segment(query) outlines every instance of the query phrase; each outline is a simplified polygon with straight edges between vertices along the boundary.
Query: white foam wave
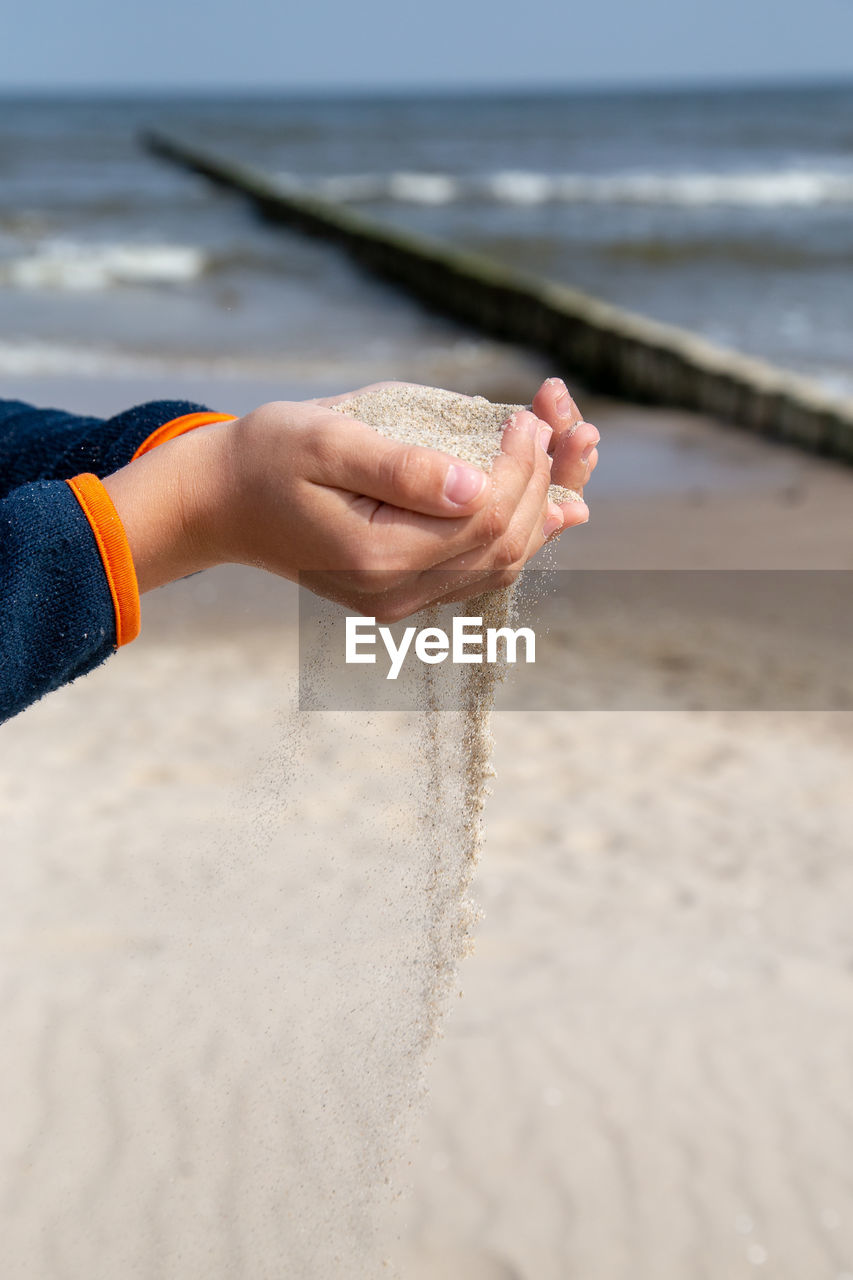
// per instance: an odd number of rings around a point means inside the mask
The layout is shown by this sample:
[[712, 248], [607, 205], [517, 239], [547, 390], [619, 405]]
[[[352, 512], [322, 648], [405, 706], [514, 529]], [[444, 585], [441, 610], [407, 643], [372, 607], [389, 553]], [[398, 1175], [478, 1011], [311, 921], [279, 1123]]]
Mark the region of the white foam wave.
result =
[[763, 208], [853, 205], [853, 170], [798, 167], [767, 171], [662, 173], [635, 171], [603, 175], [575, 174], [550, 174], [533, 171], [512, 170], [466, 176], [438, 173], [398, 171], [387, 174], [356, 174], [319, 178], [299, 178], [292, 174], [279, 175], [284, 189], [347, 202], [392, 202], [435, 205], [462, 202], [532, 205], [551, 203], [584, 204], [636, 204], [693, 207], [720, 205]]
[[545, 174], [521, 171], [501, 171], [483, 180], [484, 191], [499, 203], [524, 204], [538, 204], [559, 199], [558, 179]]
[[0, 262], [0, 284], [30, 290], [97, 291], [120, 285], [180, 283], [199, 277], [206, 265], [205, 254], [193, 247], [176, 245], [112, 244], [91, 245], [62, 240], [44, 241], [29, 253]]
[[827, 204], [853, 204], [853, 173], [819, 170], [792, 169], [766, 172], [657, 174], [641, 173], [586, 178], [566, 177], [555, 180], [558, 197], [565, 200], [607, 203], [626, 203], [692, 206], [725, 205], [749, 207], [811, 207]]
[[48, 376], [98, 377], [109, 376], [156, 376], [168, 370], [168, 361], [101, 348], [30, 341], [0, 341], [0, 378]]
[[176, 352], [149, 353], [105, 346], [20, 339], [16, 340], [0, 340], [0, 378], [30, 377], [135, 378], [253, 379], [297, 377], [316, 368], [337, 373], [339, 361], [331, 355], [325, 362], [283, 357], [221, 354], [193, 355]]
[[457, 194], [457, 182], [447, 175], [435, 174], [398, 172], [389, 178], [389, 193], [393, 199], [414, 203], [437, 205], [448, 203], [454, 200]]
[[282, 387], [311, 380], [319, 386], [332, 383], [355, 385], [366, 384], [376, 377], [377, 363], [399, 361], [401, 351], [416, 382], [440, 384], [461, 370], [467, 375], [479, 368], [506, 370], [507, 350], [485, 339], [461, 340], [452, 344], [419, 342], [416, 348], [387, 343], [357, 352], [350, 345], [343, 349], [331, 348], [308, 355], [303, 352], [283, 352], [279, 355], [238, 352], [183, 353], [175, 350], [149, 352], [103, 345], [0, 338], [0, 379], [52, 376], [90, 378], [163, 378], [259, 380], [278, 381]]
[[305, 178], [289, 173], [280, 173], [277, 180], [285, 191], [318, 196], [330, 200], [349, 202], [370, 202], [389, 200], [404, 203], [435, 205], [450, 203], [465, 195], [465, 183], [453, 175], [423, 172], [396, 171], [389, 174], [360, 174]]

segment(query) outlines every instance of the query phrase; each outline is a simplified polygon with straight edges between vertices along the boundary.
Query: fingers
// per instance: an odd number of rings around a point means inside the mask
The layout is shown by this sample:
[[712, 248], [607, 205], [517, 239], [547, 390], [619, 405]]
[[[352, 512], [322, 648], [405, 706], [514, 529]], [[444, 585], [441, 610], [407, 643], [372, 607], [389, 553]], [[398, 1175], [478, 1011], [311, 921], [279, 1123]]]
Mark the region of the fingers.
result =
[[[321, 524], [324, 533], [313, 546], [314, 569], [328, 573], [347, 569], [356, 597], [363, 599], [377, 595], [385, 617], [403, 598], [407, 606], [397, 614], [401, 617], [424, 606], [434, 589], [434, 580], [419, 585], [421, 572], [445, 567], [452, 572], [445, 591], [459, 582], [459, 570], [471, 571], [475, 578], [495, 569], [502, 570], [523, 560], [532, 527], [543, 525], [550, 461], [545, 448], [551, 430], [526, 411], [518, 414], [503, 435], [503, 452], [496, 461], [487, 501], [479, 511], [455, 519], [439, 518], [360, 495], [353, 477], [342, 487], [350, 460], [334, 458], [327, 433], [312, 433], [325, 441], [315, 470], [326, 468], [326, 481], [309, 478], [310, 502], [315, 513], [323, 512]], [[396, 446], [360, 424], [341, 419], [349, 441], [366, 431], [370, 439], [362, 439], [364, 457], [378, 439], [381, 448]], [[349, 528], [345, 561], [341, 559], [338, 530]], [[445, 458], [428, 450], [416, 450], [442, 463]], [[363, 486], [379, 491], [369, 474]]]
[[[548, 427], [531, 412], [524, 410], [514, 415], [504, 432], [501, 443], [501, 452], [494, 462], [492, 471], [495, 525], [493, 541], [498, 538], [504, 539], [519, 528], [517, 520], [519, 506], [523, 503], [522, 520], [529, 518], [531, 502], [541, 504], [550, 478], [550, 460], [547, 451], [552, 433]], [[534, 491], [533, 497], [527, 492], [532, 483]]]
[[555, 445], [552, 470], [553, 482], [581, 492], [589, 480], [598, 461], [597, 448], [600, 438], [597, 428], [587, 422], [581, 422], [577, 426], [573, 435], [562, 434]]
[[587, 463], [587, 483], [591, 477], [591, 476], [598, 464], [599, 456], [597, 447], [593, 447]]
[[[524, 499], [520, 502], [510, 530], [510, 538], [504, 540], [504, 550], [511, 545], [515, 535], [528, 538], [522, 552], [518, 554], [518, 542], [515, 543], [510, 565], [516, 573], [540, 550], [544, 543], [567, 529], [586, 523], [589, 519], [589, 509], [584, 501], [559, 504], [547, 500], [547, 486], [552, 483], [561, 483], [554, 475], [554, 465], [541, 467], [537, 482], [530, 485]], [[543, 433], [540, 437], [540, 444], [547, 447], [548, 442]], [[565, 487], [580, 488], [579, 484]], [[596, 438], [598, 433], [592, 428]]]
[[[562, 509], [547, 502], [552, 463], [547, 451], [552, 429], [528, 411], [521, 411], [508, 424], [490, 478], [472, 467], [478, 482], [488, 480], [488, 498], [469, 515], [447, 518], [461, 509], [456, 503], [448, 509], [447, 479], [459, 480], [455, 468], [466, 466], [440, 453], [387, 440], [362, 424], [331, 414], [324, 416], [322, 431], [314, 431], [315, 464], [310, 480], [322, 491], [330, 530], [355, 515], [361, 532], [351, 541], [350, 564], [359, 574], [358, 597], [377, 601], [369, 610], [388, 618], [403, 617], [452, 592], [461, 599], [488, 588], [483, 584], [508, 585], [551, 533], [588, 517], [584, 504], [566, 504], [574, 509], [568, 518]], [[443, 570], [447, 581], [437, 582], [436, 570]]]
[[317, 483], [351, 492], [405, 511], [446, 519], [470, 516], [487, 502], [488, 476], [482, 470], [438, 451], [388, 439], [364, 424], [335, 412], [324, 413], [310, 439], [314, 464], [309, 478]]
[[505, 585], [515, 577], [526, 561], [544, 542], [544, 527], [548, 504], [547, 493], [550, 480], [550, 458], [547, 452], [552, 430], [527, 410], [513, 416], [502, 437], [502, 451], [493, 468], [495, 500], [492, 512], [491, 536], [486, 543], [466, 553], [442, 561], [441, 568], [452, 573], [474, 573], [474, 581], [486, 574], [497, 574]]
[[513, 518], [535, 474], [539, 502], [548, 482], [550, 460], [544, 448], [551, 430], [526, 410], [517, 414], [504, 433], [501, 452], [489, 477], [478, 469], [435, 451], [388, 440], [363, 424], [323, 410], [311, 435], [312, 465], [308, 480], [334, 494], [339, 505], [360, 518], [377, 561], [390, 569], [400, 567], [419, 570], [509, 538], [509, 550], [517, 546], [516, 556], [524, 553]]
[[553, 427], [555, 435], [566, 431], [571, 431], [582, 419], [582, 415], [563, 381], [558, 378], [550, 378], [543, 383], [534, 397], [532, 407], [534, 413]]
[[596, 446], [601, 438], [597, 428], [583, 420], [581, 413], [561, 379], [551, 378], [542, 385], [533, 400], [533, 411], [551, 425], [554, 433], [552, 441], [553, 465], [552, 471], [553, 483], [578, 490], [583, 490], [597, 464]]
[[568, 529], [587, 523], [590, 517], [589, 508], [585, 502], [573, 501], [557, 505], [557, 509], [562, 513], [562, 521], [561, 528], [548, 536], [554, 536]]
[[[508, 530], [500, 547], [495, 548], [495, 559], [497, 568], [506, 568], [518, 572], [530, 557], [538, 551], [545, 541], [545, 530], [548, 520], [550, 504], [548, 498], [548, 488], [551, 481], [551, 461], [547, 451], [551, 436], [550, 428], [541, 429], [541, 420], [536, 419], [540, 426], [535, 453], [534, 473], [518, 503]], [[550, 532], [562, 526], [562, 512], [554, 505], [557, 519]]]
[[[600, 434], [595, 426], [584, 421], [578, 407], [560, 378], [551, 378], [541, 385], [533, 400], [533, 414], [551, 427], [553, 436], [549, 447], [553, 456], [552, 483], [582, 491], [591, 476], [598, 462], [597, 446], [600, 440]], [[413, 385], [387, 381], [373, 384], [355, 391], [313, 402], [320, 408], [341, 403], [367, 393], [389, 387]], [[410, 502], [410, 509], [422, 511], [426, 514], [455, 515], [459, 512], [442, 504], [438, 507], [433, 503], [422, 507]], [[372, 493], [367, 495], [389, 502], [395, 501]], [[351, 419], [342, 420], [351, 424]]]
[[446, 554], [431, 568], [434, 574], [437, 570], [456, 575], [460, 581], [476, 583], [487, 574], [496, 573], [504, 578], [503, 586], [520, 572], [533, 544], [537, 551], [544, 541], [544, 529], [548, 505], [547, 493], [550, 476], [550, 461], [539, 435], [543, 424], [527, 411], [518, 415], [504, 436], [504, 452], [494, 465], [496, 471], [500, 462], [505, 486], [503, 501], [513, 503], [511, 510], [506, 505], [494, 536], [480, 545], [452, 556]]
[[544, 522], [537, 508], [523, 556], [511, 564], [504, 564], [505, 556], [490, 554], [490, 548], [481, 548], [478, 553], [459, 556], [409, 579], [404, 585], [384, 601], [384, 608], [391, 608], [393, 620], [399, 620], [432, 604], [446, 604], [468, 600], [483, 593], [507, 587], [516, 580], [525, 564], [537, 554], [544, 544], [566, 530], [588, 522], [589, 510], [585, 502], [571, 502], [559, 505], [546, 500]]

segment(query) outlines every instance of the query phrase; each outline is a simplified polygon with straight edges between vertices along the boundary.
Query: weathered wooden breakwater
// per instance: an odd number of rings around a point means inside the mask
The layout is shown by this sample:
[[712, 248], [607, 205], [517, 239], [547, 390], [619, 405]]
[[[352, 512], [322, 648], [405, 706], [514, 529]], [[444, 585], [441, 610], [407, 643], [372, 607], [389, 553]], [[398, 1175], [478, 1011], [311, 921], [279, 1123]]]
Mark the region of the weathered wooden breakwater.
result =
[[518, 273], [493, 260], [368, 219], [347, 207], [289, 191], [266, 174], [155, 133], [146, 133], [142, 142], [154, 153], [248, 198], [264, 219], [335, 243], [371, 272], [403, 288], [431, 308], [458, 319], [483, 332], [539, 350], [553, 359], [558, 369], [607, 394], [707, 413], [762, 434], [853, 462], [853, 400], [835, 397], [814, 382], [764, 362], [717, 346], [688, 331], [646, 318], [559, 284]]

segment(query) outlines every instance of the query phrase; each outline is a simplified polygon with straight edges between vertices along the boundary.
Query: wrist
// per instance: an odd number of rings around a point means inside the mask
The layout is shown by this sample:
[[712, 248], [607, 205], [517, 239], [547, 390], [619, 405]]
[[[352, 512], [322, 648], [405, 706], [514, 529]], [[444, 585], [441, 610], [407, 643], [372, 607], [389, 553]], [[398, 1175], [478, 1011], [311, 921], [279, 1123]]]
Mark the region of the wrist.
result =
[[221, 506], [228, 496], [223, 480], [227, 471], [225, 435], [231, 423], [223, 423], [194, 430], [145, 454], [102, 481], [124, 527], [136, 570], [140, 594], [214, 565], [227, 558], [218, 536], [222, 518]]

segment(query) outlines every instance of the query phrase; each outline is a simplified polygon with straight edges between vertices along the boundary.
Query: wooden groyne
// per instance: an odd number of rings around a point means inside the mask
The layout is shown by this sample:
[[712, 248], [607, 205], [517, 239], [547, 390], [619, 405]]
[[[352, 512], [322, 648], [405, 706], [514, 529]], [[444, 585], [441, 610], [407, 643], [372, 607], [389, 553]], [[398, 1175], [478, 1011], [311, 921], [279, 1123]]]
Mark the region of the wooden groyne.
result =
[[635, 314], [566, 286], [519, 273], [491, 259], [368, 219], [344, 206], [291, 192], [266, 174], [149, 131], [142, 142], [153, 153], [247, 197], [264, 219], [335, 243], [369, 271], [398, 286], [434, 310], [456, 318], [485, 333], [538, 350], [554, 360], [556, 369], [574, 375], [588, 386], [625, 399], [680, 407], [709, 414], [768, 436], [853, 462], [853, 400], [834, 397], [814, 382], [761, 361], [721, 348], [686, 330]]

